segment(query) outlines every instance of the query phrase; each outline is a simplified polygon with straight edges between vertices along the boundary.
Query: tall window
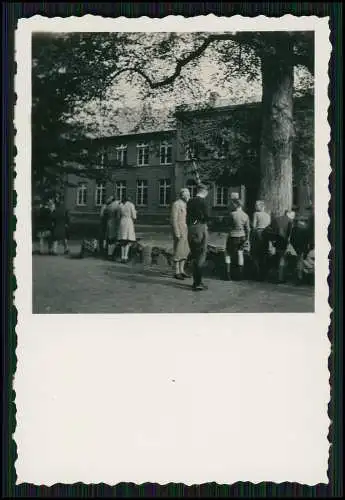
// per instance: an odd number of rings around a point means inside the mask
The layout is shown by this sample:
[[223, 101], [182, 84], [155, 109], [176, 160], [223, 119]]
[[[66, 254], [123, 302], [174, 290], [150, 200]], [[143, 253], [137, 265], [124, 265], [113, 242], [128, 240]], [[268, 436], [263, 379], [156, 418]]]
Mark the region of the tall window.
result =
[[117, 181], [115, 185], [116, 194], [116, 198], [119, 200], [122, 200], [126, 195], [127, 188], [127, 184], [126, 181]]
[[95, 205], [98, 206], [102, 206], [105, 202], [105, 195], [106, 189], [104, 184], [96, 184], [95, 195]]
[[219, 207], [224, 207], [228, 205], [228, 188], [221, 186], [215, 186], [214, 191], [214, 206]]
[[121, 164], [119, 165], [123, 166], [127, 164], [127, 145], [121, 144], [120, 146], [116, 147], [116, 160]]
[[197, 190], [197, 186], [196, 182], [192, 179], [189, 179], [187, 182], [187, 188], [188, 188], [190, 192], [191, 198], [194, 198], [196, 196]]
[[162, 206], [168, 206], [171, 202], [171, 183], [170, 179], [163, 179], [159, 181], [159, 205]]
[[162, 142], [160, 148], [160, 164], [163, 165], [168, 165], [172, 164], [172, 147], [171, 143], [166, 142]]
[[148, 182], [145, 180], [138, 180], [137, 183], [136, 202], [137, 206], [146, 206], [148, 203]]
[[87, 203], [87, 187], [86, 183], [80, 183], [77, 189], [76, 205], [79, 206], [85, 206]]
[[148, 165], [149, 161], [149, 148], [148, 144], [141, 143], [137, 145], [137, 165], [140, 166], [144, 166]]

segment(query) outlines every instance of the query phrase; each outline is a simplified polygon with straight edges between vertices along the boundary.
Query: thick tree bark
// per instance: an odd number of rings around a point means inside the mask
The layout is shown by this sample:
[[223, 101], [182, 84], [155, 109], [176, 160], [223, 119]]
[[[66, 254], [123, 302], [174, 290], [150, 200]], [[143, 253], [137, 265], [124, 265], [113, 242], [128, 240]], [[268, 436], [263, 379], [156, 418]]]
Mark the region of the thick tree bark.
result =
[[294, 130], [293, 123], [293, 45], [290, 37], [284, 34], [279, 36], [275, 35], [271, 54], [266, 53], [261, 57], [263, 94], [262, 99], [262, 131], [261, 136], [260, 159], [261, 178], [259, 192], [259, 198], [265, 201], [267, 207], [274, 216], [282, 215], [286, 209], [291, 209], [292, 201], [292, 151]]

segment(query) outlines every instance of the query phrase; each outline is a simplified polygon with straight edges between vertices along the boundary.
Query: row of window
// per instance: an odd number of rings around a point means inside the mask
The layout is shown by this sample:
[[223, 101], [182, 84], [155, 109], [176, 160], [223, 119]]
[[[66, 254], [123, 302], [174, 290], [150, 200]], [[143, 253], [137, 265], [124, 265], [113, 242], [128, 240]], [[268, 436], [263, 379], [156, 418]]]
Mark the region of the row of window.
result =
[[[136, 155], [136, 162], [137, 166], [149, 166], [149, 151], [150, 153], [149, 145], [145, 143], [139, 143], [136, 147], [137, 154]], [[160, 146], [160, 165], [172, 165], [172, 147], [171, 143], [163, 142]], [[127, 165], [127, 145], [123, 144], [115, 148], [115, 157], [116, 161], [123, 166]], [[101, 166], [104, 166], [105, 160], [105, 154], [103, 151], [100, 156], [100, 160]]]
[[[159, 181], [159, 202], [160, 206], [168, 206], [171, 202], [171, 181], [168, 179], [163, 179]], [[148, 202], [148, 180], [138, 180], [136, 186], [136, 206], [147, 206]], [[88, 187], [86, 183], [80, 183], [77, 190], [76, 206], [86, 206], [88, 197]], [[106, 186], [103, 184], [97, 184], [95, 191], [95, 205], [100, 206], [105, 203], [106, 195]], [[127, 190], [127, 185], [126, 181], [119, 181], [115, 183], [115, 190], [117, 199], [122, 199], [126, 196]]]
[[[171, 195], [172, 195], [171, 183], [170, 179], [161, 179], [159, 182], [159, 205], [163, 207], [169, 206], [172, 201]], [[136, 206], [148, 206], [148, 180], [137, 180], [136, 187]], [[229, 192], [228, 188], [221, 186], [215, 186], [214, 191], [214, 206], [219, 207], [223, 207], [227, 206], [229, 198]], [[88, 187], [86, 183], [81, 183], [77, 189], [76, 206], [87, 206], [88, 191]], [[95, 191], [95, 205], [100, 206], [105, 203], [106, 195], [106, 186], [103, 184], [97, 184]], [[115, 191], [117, 199], [122, 199], [126, 196], [127, 190], [127, 181], [119, 181], [115, 183]], [[189, 180], [186, 185], [190, 191], [191, 197], [195, 196], [197, 187], [195, 181]]]

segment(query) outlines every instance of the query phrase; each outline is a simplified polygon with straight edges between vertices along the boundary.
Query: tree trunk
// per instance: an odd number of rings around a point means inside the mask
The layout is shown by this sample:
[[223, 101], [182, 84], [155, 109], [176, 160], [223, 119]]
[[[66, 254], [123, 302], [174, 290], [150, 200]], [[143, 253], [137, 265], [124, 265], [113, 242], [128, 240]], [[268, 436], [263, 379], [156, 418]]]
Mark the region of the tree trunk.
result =
[[261, 58], [263, 95], [262, 96], [262, 125], [260, 155], [260, 164], [261, 176], [259, 192], [259, 198], [265, 201], [267, 209], [275, 216], [281, 215], [292, 206], [292, 147], [294, 131], [293, 124], [293, 65], [292, 61], [293, 49], [293, 44], [288, 34], [275, 35], [270, 44], [272, 48], [272, 54], [265, 53]]

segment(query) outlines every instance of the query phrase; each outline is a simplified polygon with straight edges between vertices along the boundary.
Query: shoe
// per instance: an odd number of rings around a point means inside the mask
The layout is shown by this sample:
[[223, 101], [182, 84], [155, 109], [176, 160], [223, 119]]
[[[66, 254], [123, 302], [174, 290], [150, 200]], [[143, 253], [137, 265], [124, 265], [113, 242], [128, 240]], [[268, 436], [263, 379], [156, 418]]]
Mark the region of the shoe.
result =
[[192, 287], [193, 291], [203, 291], [208, 289], [208, 287], [206, 285], [202, 284], [198, 285], [193, 285]]
[[198, 286], [194, 285], [192, 287], [193, 292], [194, 291], [203, 291], [203, 287], [199, 285]]
[[176, 274], [174, 275], [175, 279], [182, 280], [184, 280], [184, 276], [181, 274]]
[[182, 274], [181, 272], [181, 275], [182, 277], [187, 279], [191, 278], [191, 276], [183, 272]]

